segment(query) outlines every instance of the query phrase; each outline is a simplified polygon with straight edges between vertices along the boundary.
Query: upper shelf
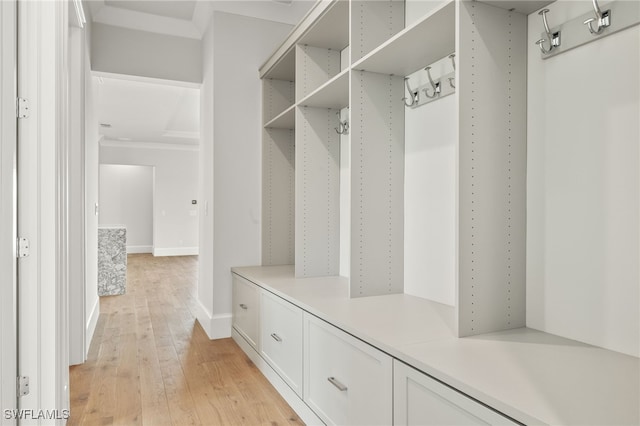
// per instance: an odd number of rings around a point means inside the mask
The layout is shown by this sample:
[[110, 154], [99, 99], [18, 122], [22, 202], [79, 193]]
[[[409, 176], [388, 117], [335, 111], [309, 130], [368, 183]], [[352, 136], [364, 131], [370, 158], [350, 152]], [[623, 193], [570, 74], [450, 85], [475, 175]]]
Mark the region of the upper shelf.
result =
[[454, 1], [449, 1], [425, 16], [422, 20], [406, 28], [375, 49], [360, 60], [353, 64], [352, 69], [392, 75], [406, 76], [454, 52], [455, 48], [455, 6]]
[[319, 0], [307, 14], [260, 68], [260, 78], [272, 78], [293, 81], [294, 77], [295, 53], [295, 45], [301, 43], [315, 46], [340, 50], [348, 45], [349, 35], [348, 15], [349, 5], [347, 0]]
[[304, 34], [297, 43], [334, 50], [343, 50], [349, 43], [349, 3], [345, 0], [337, 0], [331, 6], [327, 8], [325, 12]]
[[341, 109], [347, 107], [349, 103], [349, 77], [348, 70], [344, 70], [320, 87], [301, 100], [297, 104], [301, 106], [317, 107], [324, 108]]
[[479, 0], [480, 2], [488, 4], [497, 7], [508, 10], [512, 10], [519, 13], [527, 15], [550, 4], [556, 0]]
[[292, 48], [284, 54], [273, 66], [268, 73], [264, 75], [264, 78], [269, 78], [279, 80], [291, 81], [295, 81], [295, 48]]

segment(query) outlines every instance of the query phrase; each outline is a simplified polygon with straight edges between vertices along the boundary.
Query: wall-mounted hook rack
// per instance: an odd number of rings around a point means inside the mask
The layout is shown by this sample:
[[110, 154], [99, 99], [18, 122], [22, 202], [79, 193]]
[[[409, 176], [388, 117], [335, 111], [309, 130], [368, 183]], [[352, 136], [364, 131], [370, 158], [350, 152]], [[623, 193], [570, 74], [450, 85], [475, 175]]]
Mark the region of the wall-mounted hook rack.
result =
[[[413, 94], [413, 102], [407, 103], [407, 97], [404, 98], [406, 107], [415, 108], [442, 98], [455, 93], [455, 52], [445, 57], [424, 68], [428, 82], [414, 89], [412, 89], [409, 83], [409, 79], [405, 77], [405, 85], [410, 94]], [[438, 71], [443, 74], [437, 76]], [[419, 96], [422, 92], [425, 96]], [[451, 67], [453, 71], [448, 71]]]
[[334, 128], [337, 133], [341, 135], [349, 134], [348, 133], [349, 125], [347, 120], [341, 120], [340, 117], [340, 111], [336, 112], [337, 116], [338, 114], [339, 123], [338, 127]]
[[[592, 0], [593, 10], [548, 30], [545, 27], [545, 32], [541, 33], [541, 40], [550, 40], [553, 45], [553, 40], [549, 38], [549, 34], [553, 35], [558, 33], [558, 45], [547, 50], [539, 43], [542, 58], [546, 59], [580, 46], [607, 36], [636, 25], [640, 24], [640, 1], [632, 0], [618, 0], [607, 3], [601, 7], [597, 0]], [[545, 9], [539, 13], [544, 17]], [[562, 33], [562, 44], [560, 44], [560, 33]], [[612, 15], [616, 15], [613, 21]]]

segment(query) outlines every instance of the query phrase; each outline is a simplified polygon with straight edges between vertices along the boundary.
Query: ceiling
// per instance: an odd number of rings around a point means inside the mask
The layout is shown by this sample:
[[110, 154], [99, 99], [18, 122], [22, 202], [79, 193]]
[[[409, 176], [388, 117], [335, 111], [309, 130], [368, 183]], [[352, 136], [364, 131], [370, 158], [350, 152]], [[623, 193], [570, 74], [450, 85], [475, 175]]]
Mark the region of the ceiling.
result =
[[160, 84], [139, 79], [122, 79], [103, 77], [93, 77], [97, 93], [96, 110], [98, 123], [110, 125], [111, 127], [99, 126], [99, 132], [105, 139], [133, 143], [139, 142], [190, 145], [199, 145], [199, 89]]
[[104, 0], [105, 7], [106, 6], [130, 10], [165, 17], [185, 20], [189, 21], [192, 20], [194, 11], [196, 4], [196, 0], [170, 1], [148, 1], [126, 0]]
[[315, 2], [314, 0], [89, 0], [90, 15], [94, 22], [144, 31], [197, 39], [201, 39], [208, 26], [213, 11], [219, 11], [247, 16], [295, 25], [308, 11]]

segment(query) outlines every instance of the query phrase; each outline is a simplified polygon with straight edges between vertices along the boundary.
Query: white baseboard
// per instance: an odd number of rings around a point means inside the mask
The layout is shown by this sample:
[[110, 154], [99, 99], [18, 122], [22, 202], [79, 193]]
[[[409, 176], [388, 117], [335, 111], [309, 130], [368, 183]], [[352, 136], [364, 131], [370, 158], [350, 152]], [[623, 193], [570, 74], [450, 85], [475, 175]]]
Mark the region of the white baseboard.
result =
[[199, 255], [199, 247], [187, 247], [165, 248], [157, 248], [153, 247], [153, 256], [180, 256]]
[[86, 343], [85, 354], [85, 358], [88, 353], [89, 349], [96, 327], [100, 312], [99, 303], [100, 305], [100, 300], [98, 297], [92, 309], [87, 322], [86, 326], [85, 345]]
[[234, 329], [232, 331], [232, 338], [242, 349], [290, 406], [298, 415], [303, 422], [308, 425], [325, 425], [320, 419], [311, 409], [286, 383], [244, 338]]
[[127, 245], [126, 250], [127, 248], [127, 254], [146, 253], [153, 253], [153, 246], [151, 245], [133, 246]]
[[232, 314], [226, 314], [212, 315], [202, 304], [198, 299], [196, 307], [197, 312], [195, 314], [196, 318], [203, 328], [210, 340], [231, 337], [232, 321]]
[[226, 338], [231, 337], [232, 331], [232, 314], [221, 314], [217, 315], [213, 315], [211, 319], [211, 333], [210, 338], [215, 339]]
[[199, 300], [197, 300], [195, 317], [202, 327], [209, 338], [212, 339], [211, 324], [211, 319], [212, 315], [210, 313], [202, 304]]

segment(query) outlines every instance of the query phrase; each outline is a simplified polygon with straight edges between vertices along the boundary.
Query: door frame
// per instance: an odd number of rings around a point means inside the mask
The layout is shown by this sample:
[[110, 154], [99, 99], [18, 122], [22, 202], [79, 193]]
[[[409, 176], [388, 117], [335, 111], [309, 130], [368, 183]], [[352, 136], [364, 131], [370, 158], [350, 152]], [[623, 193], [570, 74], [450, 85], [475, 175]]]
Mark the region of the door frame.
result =
[[0, 209], [0, 286], [0, 406], [3, 410], [0, 420], [1, 425], [15, 425], [16, 421], [12, 418], [6, 419], [5, 409], [17, 409], [16, 378], [18, 374], [17, 361], [17, 269], [16, 252], [17, 224], [17, 160], [16, 156], [17, 146], [16, 100], [17, 96], [17, 0], [0, 1], [0, 40], [2, 44], [0, 48], [0, 195], [1, 202]]
[[[67, 56], [69, 3], [65, 1], [18, 1], [17, 71], [18, 95], [30, 101], [29, 117], [18, 121], [17, 184], [17, 213], [18, 235], [30, 239], [30, 255], [18, 260], [17, 312], [18, 316], [18, 374], [29, 377], [29, 394], [19, 397], [18, 406], [28, 423], [64, 425], [69, 412], [68, 323], [68, 137], [68, 79]], [[48, 413], [46, 420], [28, 420], [39, 413]]]

